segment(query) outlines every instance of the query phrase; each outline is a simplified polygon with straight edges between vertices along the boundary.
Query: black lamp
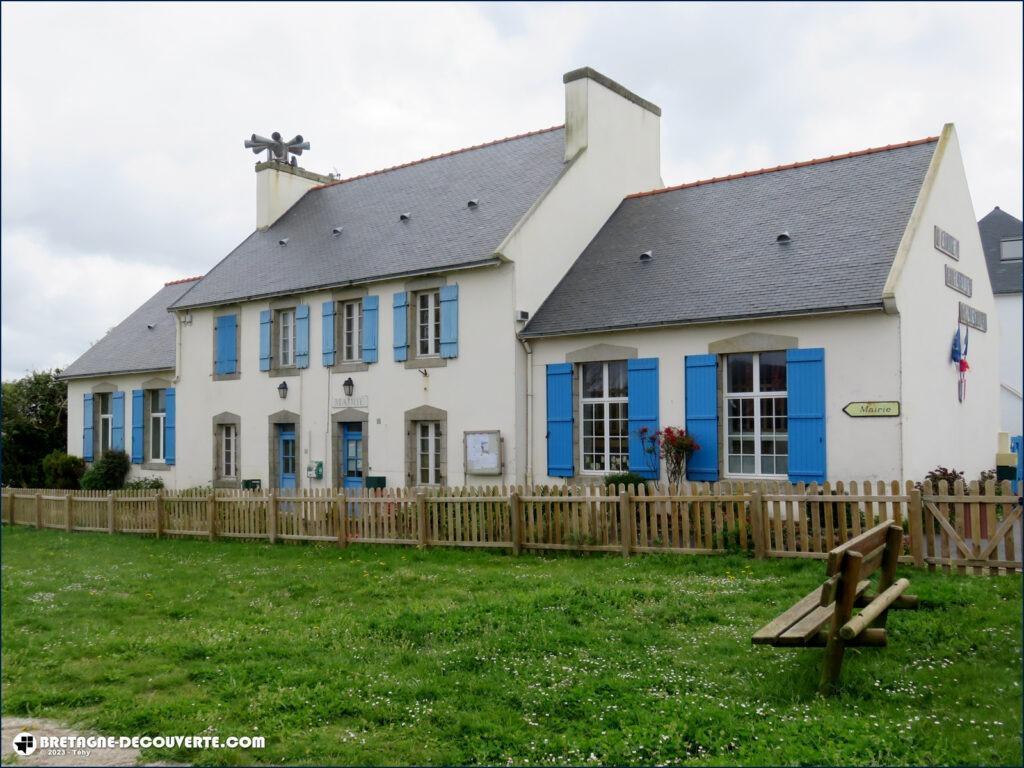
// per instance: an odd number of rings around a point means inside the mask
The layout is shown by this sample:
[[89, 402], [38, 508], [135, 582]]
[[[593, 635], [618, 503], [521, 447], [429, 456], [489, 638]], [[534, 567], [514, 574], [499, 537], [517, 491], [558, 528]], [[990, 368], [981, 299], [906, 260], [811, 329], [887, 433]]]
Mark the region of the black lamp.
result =
[[352, 397], [354, 390], [354, 383], [351, 377], [348, 377], [343, 383], [343, 389], [346, 397]]
[[279, 395], [281, 399], [286, 399], [288, 391], [288, 386], [286, 382], [282, 381], [277, 388]]

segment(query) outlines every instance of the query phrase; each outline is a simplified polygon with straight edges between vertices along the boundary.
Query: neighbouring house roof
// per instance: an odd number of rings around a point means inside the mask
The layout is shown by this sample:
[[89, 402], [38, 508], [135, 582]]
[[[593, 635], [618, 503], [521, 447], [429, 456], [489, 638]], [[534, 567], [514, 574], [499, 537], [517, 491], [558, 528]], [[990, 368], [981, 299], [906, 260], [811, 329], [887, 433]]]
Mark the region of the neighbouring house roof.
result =
[[193, 277], [170, 282], [92, 346], [73, 363], [62, 371], [61, 378], [77, 378], [157, 370], [170, 370], [175, 368], [176, 329], [174, 316], [167, 311], [169, 306], [188, 291], [201, 277]]
[[[256, 230], [174, 305], [174, 309], [202, 306], [473, 265], [493, 260], [497, 248], [535, 201], [554, 183], [564, 166], [564, 129], [560, 126], [452, 152], [313, 188], [266, 230]], [[399, 220], [407, 212], [409, 220]]]
[[[921, 140], [732, 175], [631, 195], [624, 200], [526, 326], [523, 336], [556, 335], [591, 331], [879, 307], [886, 280], [933, 155], [937, 136]], [[781, 233], [788, 233], [790, 242], [776, 242]]]
[[1022, 293], [1024, 278], [1021, 261], [1005, 262], [1001, 260], [1001, 241], [1007, 238], [1022, 238], [1022, 221], [1002, 210], [997, 206], [978, 222], [979, 229], [993, 292], [995, 294]]

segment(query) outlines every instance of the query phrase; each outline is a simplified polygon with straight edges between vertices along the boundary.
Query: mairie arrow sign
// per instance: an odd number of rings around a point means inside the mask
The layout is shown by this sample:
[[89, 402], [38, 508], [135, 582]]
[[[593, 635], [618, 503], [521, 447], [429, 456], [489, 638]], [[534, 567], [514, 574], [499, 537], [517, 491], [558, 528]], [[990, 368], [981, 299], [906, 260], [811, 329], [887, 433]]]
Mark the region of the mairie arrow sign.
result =
[[896, 417], [900, 415], [900, 405], [899, 401], [868, 401], [864, 402], [850, 402], [842, 410], [849, 416], [857, 418], [864, 417]]

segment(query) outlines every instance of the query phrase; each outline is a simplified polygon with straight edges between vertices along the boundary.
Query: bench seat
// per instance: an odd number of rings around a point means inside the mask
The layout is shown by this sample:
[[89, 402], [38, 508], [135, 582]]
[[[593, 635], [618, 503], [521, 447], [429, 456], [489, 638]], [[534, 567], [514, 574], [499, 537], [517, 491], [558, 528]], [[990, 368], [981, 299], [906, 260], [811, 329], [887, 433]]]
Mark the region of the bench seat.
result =
[[[753, 644], [785, 646], [820, 645], [816, 637], [823, 626], [831, 620], [835, 612], [835, 601], [823, 607], [821, 601], [823, 587], [818, 587], [787, 610], [757, 631], [752, 638]], [[857, 596], [863, 595], [869, 585], [868, 579], [858, 583]]]

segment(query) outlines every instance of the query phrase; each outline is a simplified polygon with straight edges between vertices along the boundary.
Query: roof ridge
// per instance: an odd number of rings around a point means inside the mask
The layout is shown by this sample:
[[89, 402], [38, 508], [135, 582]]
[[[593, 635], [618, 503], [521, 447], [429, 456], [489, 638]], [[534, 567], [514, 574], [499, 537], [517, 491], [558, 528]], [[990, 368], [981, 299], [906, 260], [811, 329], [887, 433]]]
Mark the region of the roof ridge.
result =
[[194, 276], [170, 281], [164, 283], [164, 287], [175, 285], [196, 281], [202, 279], [203, 275]]
[[815, 165], [915, 146], [938, 141], [939, 136], [932, 136], [879, 147], [874, 147], [842, 154], [802, 161], [717, 177], [706, 179], [630, 194], [625, 199], [638, 198], [726, 181], [750, 177]]
[[318, 190], [408, 167], [470, 151], [549, 132], [564, 128], [564, 123], [546, 128], [535, 130], [441, 153], [388, 167], [314, 186], [311, 190]]

